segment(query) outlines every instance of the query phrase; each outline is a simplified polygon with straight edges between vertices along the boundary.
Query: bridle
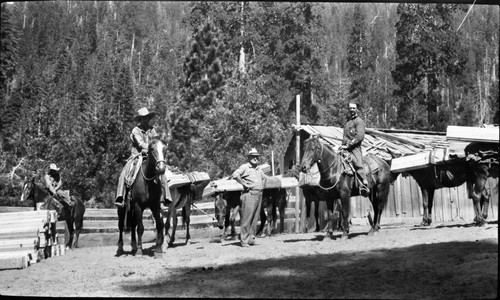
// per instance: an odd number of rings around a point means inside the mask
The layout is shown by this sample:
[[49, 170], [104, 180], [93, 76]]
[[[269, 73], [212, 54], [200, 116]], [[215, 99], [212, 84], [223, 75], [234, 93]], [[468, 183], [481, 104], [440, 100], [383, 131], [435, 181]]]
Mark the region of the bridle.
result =
[[[157, 165], [161, 163], [165, 163], [166, 165], [166, 160], [158, 160], [156, 153], [156, 151], [149, 151], [148, 154], [151, 154], [155, 160], [156, 161], [155, 165], [155, 169]], [[151, 181], [158, 177], [157, 176], [156, 173], [150, 178], [146, 177], [146, 176], [144, 173], [142, 165], [141, 166], [141, 173], [143, 177], [146, 181]]]
[[[335, 177], [337, 178], [336, 182], [330, 187], [325, 187], [321, 186], [321, 178], [318, 184], [320, 188], [324, 190], [328, 190], [332, 189], [337, 185], [340, 180], [340, 176], [342, 172], [338, 172], [333, 175], [324, 179], [325, 181]], [[319, 165], [318, 168], [318, 172], [313, 173], [309, 173], [313, 176], [319, 174], [321, 175], [321, 173], [325, 174], [328, 170], [332, 168], [335, 163], [334, 159], [331, 164], [325, 169], [323, 171], [319, 170]], [[318, 140], [318, 144], [320, 145], [321, 149], [319, 156], [321, 158], [323, 154], [324, 145]], [[321, 162], [321, 159], [319, 159], [315, 162], [317, 163]]]

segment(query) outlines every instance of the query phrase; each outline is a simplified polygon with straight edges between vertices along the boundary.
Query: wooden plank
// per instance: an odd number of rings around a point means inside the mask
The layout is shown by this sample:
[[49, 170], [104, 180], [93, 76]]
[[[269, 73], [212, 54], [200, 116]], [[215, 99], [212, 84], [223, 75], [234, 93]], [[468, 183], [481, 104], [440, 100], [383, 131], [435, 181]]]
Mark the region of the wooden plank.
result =
[[4, 254], [6, 253], [0, 253], [0, 270], [13, 269], [23, 269], [28, 267], [29, 258], [27, 254], [25, 253], [14, 253], [6, 255]]
[[402, 205], [401, 203], [402, 199], [401, 190], [401, 186], [402, 176], [398, 176], [397, 180], [394, 183], [395, 203], [395, 211], [396, 217], [400, 217], [402, 214]]
[[393, 159], [391, 165], [391, 171], [396, 172], [402, 172], [410, 170], [418, 169], [426, 167], [430, 165], [430, 157], [431, 151], [426, 151], [424, 152]]
[[498, 219], [498, 185], [499, 179], [497, 178], [493, 178], [489, 177], [487, 180], [486, 186], [490, 192], [490, 201], [489, 206], [490, 208], [488, 214], [488, 219]]
[[446, 136], [448, 140], [458, 141], [462, 141], [470, 143], [472, 142], [476, 142], [499, 143], [499, 127], [484, 127], [486, 128], [478, 127], [456, 126], [447, 126]]

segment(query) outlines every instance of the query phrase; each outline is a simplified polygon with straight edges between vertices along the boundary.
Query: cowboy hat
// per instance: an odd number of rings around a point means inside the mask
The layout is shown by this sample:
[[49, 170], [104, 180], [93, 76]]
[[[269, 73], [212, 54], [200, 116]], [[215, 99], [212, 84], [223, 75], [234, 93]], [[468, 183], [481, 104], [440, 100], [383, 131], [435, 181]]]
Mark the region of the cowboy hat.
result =
[[145, 107], [138, 109], [137, 115], [134, 117], [134, 121], [138, 121], [143, 118], [146, 117], [153, 118], [156, 114], [153, 112], [149, 112], [149, 110]]
[[260, 156], [260, 155], [256, 149], [254, 148], [253, 148], [248, 152], [248, 156]]
[[52, 170], [58, 171], [60, 170], [57, 166], [56, 164], [52, 163], [49, 165], [49, 169]]

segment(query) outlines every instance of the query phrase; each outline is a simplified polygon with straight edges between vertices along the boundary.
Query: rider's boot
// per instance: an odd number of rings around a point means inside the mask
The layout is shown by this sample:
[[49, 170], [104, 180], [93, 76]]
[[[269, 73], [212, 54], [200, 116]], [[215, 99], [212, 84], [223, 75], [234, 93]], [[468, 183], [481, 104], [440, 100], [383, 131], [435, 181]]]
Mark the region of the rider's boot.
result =
[[167, 210], [172, 201], [170, 191], [168, 186], [167, 179], [165, 175], [162, 175], [161, 178], [162, 187], [161, 192], [162, 190], [160, 206], [163, 211]]
[[368, 182], [366, 178], [366, 174], [365, 174], [364, 170], [358, 170], [358, 173], [362, 181], [362, 183], [359, 188], [360, 194], [364, 197], [368, 197], [370, 191]]
[[116, 207], [120, 208], [124, 206], [123, 199], [125, 197], [121, 196], [119, 197], [117, 197], [114, 204]]

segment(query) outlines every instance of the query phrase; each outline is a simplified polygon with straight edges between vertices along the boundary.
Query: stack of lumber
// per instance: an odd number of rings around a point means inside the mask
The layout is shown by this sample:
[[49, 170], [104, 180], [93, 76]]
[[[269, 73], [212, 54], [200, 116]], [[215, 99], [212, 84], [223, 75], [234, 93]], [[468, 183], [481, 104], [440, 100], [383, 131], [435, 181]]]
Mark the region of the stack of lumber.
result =
[[[216, 193], [224, 192], [229, 191], [243, 191], [243, 186], [235, 180], [228, 177], [222, 179], [211, 181], [209, 185], [204, 189], [203, 193], [203, 197], [211, 196]], [[298, 180], [293, 177], [283, 177], [281, 174], [276, 176], [269, 176], [264, 180], [263, 187], [264, 189], [279, 188], [290, 188], [298, 186]], [[269, 173], [270, 167], [268, 164], [263, 164], [258, 167], [265, 173]]]
[[31, 264], [39, 262], [44, 256], [42, 248], [46, 247], [45, 235], [46, 231], [50, 226], [51, 221], [56, 222], [56, 220], [51, 220], [51, 211], [30, 211], [22, 212], [2, 213], [0, 217], [0, 269], [25, 268]]

